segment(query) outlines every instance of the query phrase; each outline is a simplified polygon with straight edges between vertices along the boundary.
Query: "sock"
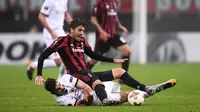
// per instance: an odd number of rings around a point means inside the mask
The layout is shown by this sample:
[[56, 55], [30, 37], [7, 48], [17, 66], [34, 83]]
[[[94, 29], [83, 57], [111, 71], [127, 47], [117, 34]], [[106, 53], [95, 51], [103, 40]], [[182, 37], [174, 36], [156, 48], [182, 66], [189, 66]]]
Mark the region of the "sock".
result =
[[103, 84], [99, 84], [97, 85], [96, 85], [95, 89], [94, 89], [96, 93], [96, 94], [100, 100], [100, 101], [104, 101], [102, 100], [107, 98], [107, 94], [105, 90], [105, 86]]
[[129, 55], [128, 57], [127, 56], [123, 56], [123, 60], [125, 58], [127, 58], [129, 59], [127, 60], [123, 63], [122, 64], [122, 68], [126, 71], [128, 72], [129, 65], [130, 59]]
[[[57, 67], [57, 66], [54, 60], [52, 59], [45, 59], [43, 64], [43, 68], [52, 67]], [[35, 69], [37, 67], [38, 63], [37, 61], [31, 63], [31, 68]]]
[[138, 89], [142, 91], [144, 91], [146, 86], [142, 84], [133, 78], [126, 72], [125, 72], [120, 79], [127, 85], [136, 89]]
[[62, 63], [60, 67], [59, 72], [58, 79], [60, 79], [63, 75], [67, 73], [65, 67], [63, 63]]

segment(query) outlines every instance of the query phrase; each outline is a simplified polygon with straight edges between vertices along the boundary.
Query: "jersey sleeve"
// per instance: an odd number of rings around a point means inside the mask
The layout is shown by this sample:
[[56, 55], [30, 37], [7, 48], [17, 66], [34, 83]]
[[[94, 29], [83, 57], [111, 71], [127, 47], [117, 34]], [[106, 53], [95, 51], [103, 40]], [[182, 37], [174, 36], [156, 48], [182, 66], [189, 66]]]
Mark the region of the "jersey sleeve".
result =
[[66, 74], [61, 78], [62, 82], [61, 80], [62, 84], [63, 84], [67, 86], [73, 87], [77, 87], [76, 86], [78, 82], [78, 79], [74, 77], [71, 75]]
[[59, 47], [60, 48], [63, 41], [64, 43], [64, 37], [60, 36], [62, 37], [59, 37], [55, 40], [54, 41], [50, 46], [50, 48], [54, 49], [54, 51], [57, 51]]
[[65, 95], [63, 96], [57, 96], [55, 97], [56, 101], [60, 104], [58, 105], [65, 106], [74, 106], [75, 105], [77, 100], [73, 97], [72, 97], [69, 95]]
[[49, 15], [51, 11], [54, 6], [52, 0], [45, 0], [41, 8], [40, 12], [48, 16]]

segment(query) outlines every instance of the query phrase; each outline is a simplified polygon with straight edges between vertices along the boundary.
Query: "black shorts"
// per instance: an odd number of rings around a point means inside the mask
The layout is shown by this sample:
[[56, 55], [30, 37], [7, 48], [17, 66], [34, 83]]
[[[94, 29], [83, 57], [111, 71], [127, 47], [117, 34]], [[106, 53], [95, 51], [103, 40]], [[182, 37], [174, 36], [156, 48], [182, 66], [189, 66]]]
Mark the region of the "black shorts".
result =
[[112, 72], [112, 70], [105, 71], [101, 72], [91, 72], [91, 70], [87, 69], [85, 69], [77, 73], [73, 74], [73, 76], [81, 80], [86, 83], [91, 87], [92, 87], [92, 85], [95, 81], [99, 79], [99, 80], [103, 82], [104, 81], [112, 81], [114, 78]]
[[116, 49], [121, 46], [127, 44], [127, 43], [120, 35], [116, 34], [115, 36], [114, 34], [114, 37], [109, 38], [106, 42], [102, 40], [99, 39], [101, 38], [97, 38], [96, 40], [95, 47], [94, 51], [99, 53], [102, 54], [108, 52], [110, 47], [111, 46]]

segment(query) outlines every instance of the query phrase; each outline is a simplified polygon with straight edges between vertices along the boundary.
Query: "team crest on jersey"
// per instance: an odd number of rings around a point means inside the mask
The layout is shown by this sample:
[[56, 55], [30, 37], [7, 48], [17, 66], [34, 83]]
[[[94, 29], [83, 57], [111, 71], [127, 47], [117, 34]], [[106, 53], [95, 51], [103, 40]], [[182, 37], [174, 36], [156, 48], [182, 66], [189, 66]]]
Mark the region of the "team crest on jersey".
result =
[[108, 5], [106, 5], [107, 10], [109, 8], [111, 7]]
[[75, 88], [71, 88], [70, 92], [74, 92], [75, 90]]
[[47, 10], [50, 8], [47, 6], [45, 6], [44, 9]]

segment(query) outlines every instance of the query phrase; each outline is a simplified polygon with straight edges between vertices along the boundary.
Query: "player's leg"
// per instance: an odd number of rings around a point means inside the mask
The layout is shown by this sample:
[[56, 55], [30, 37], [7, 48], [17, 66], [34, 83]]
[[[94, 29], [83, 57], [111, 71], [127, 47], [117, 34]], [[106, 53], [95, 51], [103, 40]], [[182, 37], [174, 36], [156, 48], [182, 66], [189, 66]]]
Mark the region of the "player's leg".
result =
[[94, 72], [97, 77], [102, 81], [110, 81], [116, 79], [120, 79], [127, 85], [136, 89], [140, 89], [139, 90], [147, 92], [150, 95], [152, 95], [156, 93], [166, 89], [172, 87], [176, 84], [176, 80], [174, 79], [172, 79], [164, 83], [159, 84], [152, 86], [147, 86], [139, 82], [128, 74], [124, 69], [118, 68], [113, 69], [108, 71], [102, 72]]
[[94, 72], [94, 73], [98, 78], [100, 80], [103, 82], [106, 81], [111, 81], [115, 79], [120, 79], [127, 85], [133, 88], [142, 90], [143, 92], [146, 88], [147, 87], [143, 84], [142, 84], [129, 75], [124, 69], [120, 68], [114, 68], [114, 69], [102, 72]]
[[66, 69], [63, 63], [60, 65], [58, 77], [59, 80], [63, 75], [67, 73], [66, 70]]
[[[111, 105], [119, 105], [125, 102], [127, 102], [127, 100], [128, 94], [131, 92], [121, 92], [120, 87], [120, 85], [119, 84], [112, 81], [106, 81], [108, 82], [103, 82], [104, 86], [105, 84], [105, 89], [107, 93], [108, 97], [109, 100], [114, 101], [119, 101], [114, 103]], [[144, 94], [145, 98], [148, 98], [149, 96], [147, 92], [143, 91], [140, 91]]]
[[[120, 53], [121, 52], [123, 57], [121, 58], [128, 58], [128, 60], [127, 60], [123, 63], [122, 64], [122, 68], [127, 71], [128, 71], [130, 60], [131, 51], [130, 48], [127, 43], [125, 39], [119, 35], [115, 35], [115, 36], [110, 42], [110, 43], [114, 48], [119, 49]], [[118, 81], [121, 83], [123, 83], [123, 81], [121, 80]]]
[[[101, 54], [105, 54], [103, 53], [108, 52], [110, 45], [106, 42], [102, 40], [101, 41], [98, 37], [96, 40], [94, 51], [95, 52]], [[90, 69], [92, 69], [94, 66], [98, 61], [96, 60], [90, 59], [92, 60], [87, 61], [87, 64]]]
[[128, 60], [127, 60], [123, 63], [122, 64], [122, 68], [127, 71], [128, 71], [129, 66], [130, 58], [131, 51], [129, 46], [127, 45], [129, 44], [125, 44], [118, 47], [118, 48], [123, 55], [123, 58], [128, 58]]
[[84, 82], [88, 84], [95, 92], [97, 96], [100, 100], [104, 106], [111, 105], [113, 103], [115, 103], [115, 101], [110, 101], [107, 96], [107, 92], [105, 91], [105, 87], [103, 83], [97, 78], [95, 74], [90, 71], [92, 70], [85, 70], [87, 69], [83, 70], [75, 74], [73, 74], [74, 76], [80, 79]]
[[155, 94], [156, 93], [160, 92], [160, 91], [168, 89], [175, 86], [176, 84], [176, 79], [171, 79], [163, 83], [158, 84], [151, 86], [147, 86], [147, 90], [146, 90], [151, 96]]
[[73, 76], [80, 79], [84, 82], [86, 83], [93, 89], [100, 100], [102, 103], [104, 99], [107, 99], [107, 94], [105, 90], [105, 87], [100, 80], [97, 79], [96, 75], [95, 75], [90, 71], [92, 70], [85, 69], [83, 70], [82, 70], [77, 73], [73, 74]]
[[112, 69], [112, 74], [114, 79], [121, 79], [124, 83], [125, 84], [133, 88], [138, 89], [144, 91], [146, 90], [146, 85], [143, 84], [138, 81], [129, 75], [128, 72], [127, 73], [124, 69], [120, 68], [114, 68], [116, 69]]
[[[58, 53], [53, 53], [50, 57], [50, 59], [48, 59], [44, 60], [43, 68], [56, 67], [60, 66], [62, 62], [62, 60], [60, 58]], [[37, 66], [38, 62], [36, 61], [29, 60], [28, 63], [27, 71], [27, 75], [30, 81], [31, 80], [32, 80], [34, 70], [38, 67]], [[51, 36], [46, 29], [45, 31], [44, 29], [43, 33], [44, 41], [46, 45], [46, 46], [50, 46], [53, 42], [54, 41]], [[60, 30], [61, 33], [59, 34], [63, 34], [64, 31]]]
[[[38, 61], [31, 62], [33, 61], [29, 60], [28, 63], [27, 71], [27, 75], [30, 81], [31, 79], [32, 81], [33, 75], [34, 70], [37, 68]], [[63, 62], [59, 59], [61, 58], [59, 58], [54, 60], [52, 59], [48, 59], [44, 60], [43, 68], [56, 67], [60, 65], [57, 63], [61, 63]]]

